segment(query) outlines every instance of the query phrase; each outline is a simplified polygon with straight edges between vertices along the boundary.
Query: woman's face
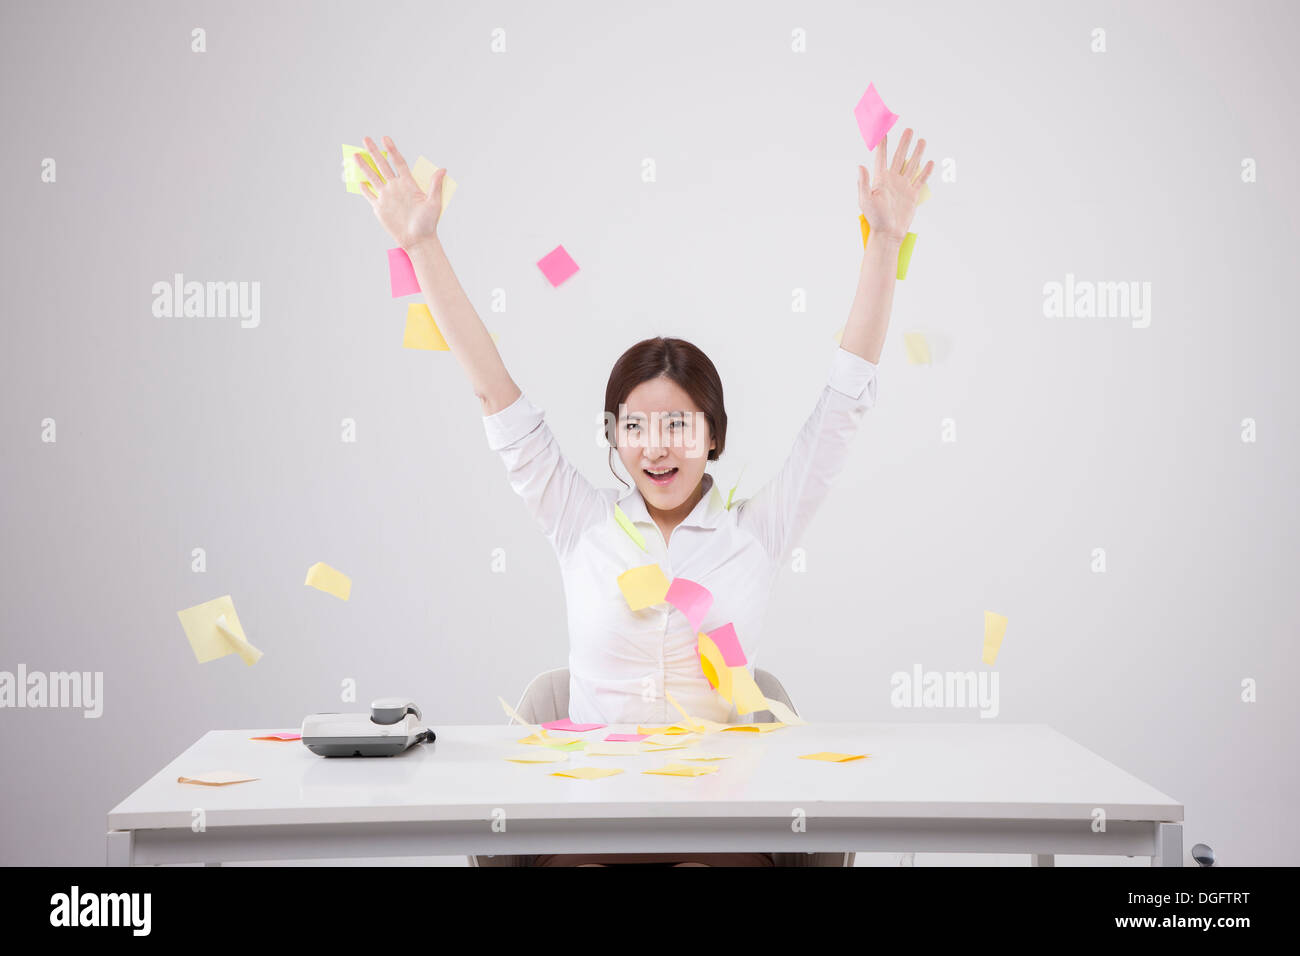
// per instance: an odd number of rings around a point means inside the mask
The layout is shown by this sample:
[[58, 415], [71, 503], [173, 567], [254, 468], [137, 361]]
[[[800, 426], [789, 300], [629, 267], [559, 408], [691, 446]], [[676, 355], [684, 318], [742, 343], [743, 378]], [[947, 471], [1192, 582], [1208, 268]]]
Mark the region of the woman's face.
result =
[[[716, 444], [706, 418], [684, 389], [666, 377], [662, 376], [640, 383], [618, 410], [618, 451], [625, 468], [633, 477], [647, 504], [663, 511], [671, 511], [688, 502], [702, 479], [709, 452]], [[669, 473], [660, 479], [650, 473]]]

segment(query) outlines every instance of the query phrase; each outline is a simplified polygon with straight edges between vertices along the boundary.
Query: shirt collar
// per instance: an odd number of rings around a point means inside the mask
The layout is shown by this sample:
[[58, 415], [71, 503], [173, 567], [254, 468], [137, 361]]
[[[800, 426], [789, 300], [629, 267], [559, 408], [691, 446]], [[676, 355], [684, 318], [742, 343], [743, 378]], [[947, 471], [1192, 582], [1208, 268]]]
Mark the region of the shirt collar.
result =
[[[723, 498], [715, 485], [713, 476], [706, 472], [702, 479], [704, 486], [704, 495], [691, 512], [678, 527], [697, 527], [711, 529], [718, 527], [727, 511]], [[639, 489], [634, 483], [617, 501], [618, 505], [633, 523], [653, 524]]]

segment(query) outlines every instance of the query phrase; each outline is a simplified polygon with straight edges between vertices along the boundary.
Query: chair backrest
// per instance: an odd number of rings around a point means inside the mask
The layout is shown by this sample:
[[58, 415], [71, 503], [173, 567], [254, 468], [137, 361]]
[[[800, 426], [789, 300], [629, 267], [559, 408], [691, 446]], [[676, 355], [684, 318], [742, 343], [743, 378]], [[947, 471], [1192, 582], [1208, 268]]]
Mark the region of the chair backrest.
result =
[[[563, 667], [542, 672], [531, 681], [515, 709], [524, 720], [536, 724], [562, 719], [568, 715], [570, 670]], [[755, 681], [764, 696], [784, 704], [797, 714], [798, 712], [778, 679], [770, 672], [755, 667], [754, 674]], [[774, 722], [774, 717], [769, 711], [758, 711], [753, 714], [753, 722]]]

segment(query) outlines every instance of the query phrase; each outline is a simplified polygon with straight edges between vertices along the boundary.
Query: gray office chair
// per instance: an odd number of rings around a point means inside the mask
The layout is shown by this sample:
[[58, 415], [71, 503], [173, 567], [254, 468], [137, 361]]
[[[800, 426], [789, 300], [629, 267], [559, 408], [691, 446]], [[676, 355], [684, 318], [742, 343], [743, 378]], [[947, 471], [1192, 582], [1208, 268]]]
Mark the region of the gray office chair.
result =
[[[516, 710], [525, 721], [537, 724], [565, 718], [568, 714], [570, 671], [565, 667], [543, 672], [530, 682]], [[818, 852], [810, 853], [793, 853], [779, 852], [772, 854], [776, 866], [817, 867], [854, 866], [855, 853]], [[797, 710], [779, 681], [769, 672], [755, 667], [755, 681], [764, 696], [783, 703], [797, 714]], [[536, 859], [536, 855], [498, 855], [494, 856], [469, 856], [470, 866], [532, 866]], [[754, 722], [772, 722], [774, 718], [769, 711], [754, 713]]]

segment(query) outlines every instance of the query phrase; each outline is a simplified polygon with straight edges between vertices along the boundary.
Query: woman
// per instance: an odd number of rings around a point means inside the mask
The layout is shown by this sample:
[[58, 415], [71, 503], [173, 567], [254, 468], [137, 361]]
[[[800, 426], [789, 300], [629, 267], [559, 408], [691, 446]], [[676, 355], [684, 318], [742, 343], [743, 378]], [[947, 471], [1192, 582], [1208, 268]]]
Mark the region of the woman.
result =
[[[361, 187], [381, 224], [408, 255], [442, 335], [465, 371], [482, 408], [489, 447], [501, 454], [511, 482], [558, 554], [563, 574], [571, 645], [569, 717], [576, 722], [669, 724], [678, 718], [665, 691], [695, 717], [738, 723], [740, 715], [708, 683], [699, 664], [695, 629], [680, 611], [663, 602], [633, 612], [618, 586], [618, 575], [640, 565], [657, 564], [669, 580], [680, 576], [706, 587], [715, 599], [699, 630], [732, 623], [752, 668], [768, 593], [791, 545], [809, 522], [841, 468], [850, 442], [876, 395], [876, 373], [891, 310], [898, 255], [934, 162], [917, 173], [926, 141], [907, 156], [913, 130], [907, 129], [888, 167], [886, 138], [877, 145], [874, 178], [859, 165], [858, 201], [870, 228], [853, 305], [825, 387], [780, 473], [752, 498], [728, 507], [704, 467], [724, 451], [727, 421], [721, 383], [713, 363], [696, 347], [679, 339], [657, 337], [635, 344], [616, 362], [605, 391], [605, 432], [613, 455], [615, 450], [635, 484], [626, 491], [595, 488], [565, 460], [540, 410], [528, 400], [510, 377], [492, 339], [460, 286], [437, 236], [443, 169], [435, 173], [428, 196], [419, 189], [394, 142], [383, 138], [392, 165], [370, 137], [363, 141], [384, 182], [376, 186], [360, 152]], [[772, 865], [768, 854], [542, 856], [538, 865], [603, 865], [608, 862], [684, 865]]]

